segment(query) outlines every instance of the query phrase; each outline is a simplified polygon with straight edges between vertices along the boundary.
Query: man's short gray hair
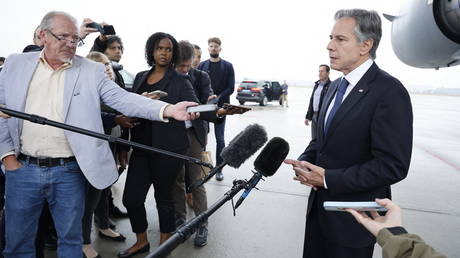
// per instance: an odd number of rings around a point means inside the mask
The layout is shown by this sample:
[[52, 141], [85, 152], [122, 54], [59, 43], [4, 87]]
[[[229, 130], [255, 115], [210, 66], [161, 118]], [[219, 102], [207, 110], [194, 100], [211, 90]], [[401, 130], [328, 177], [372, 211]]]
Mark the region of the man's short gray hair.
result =
[[357, 24], [354, 29], [354, 32], [360, 42], [364, 42], [364, 41], [369, 39], [373, 39], [373, 45], [369, 52], [372, 59], [376, 59], [376, 51], [378, 47], [382, 34], [382, 30], [381, 21], [380, 17], [376, 11], [370, 10], [372, 11], [361, 9], [343, 9], [336, 12], [335, 17], [336, 21], [340, 19], [346, 17], [354, 18]]
[[42, 30], [52, 30], [54, 27], [53, 21], [55, 17], [59, 16], [63, 16], [66, 17], [72, 21], [78, 29], [78, 23], [76, 19], [68, 13], [60, 11], [50, 11], [43, 17], [39, 27]]

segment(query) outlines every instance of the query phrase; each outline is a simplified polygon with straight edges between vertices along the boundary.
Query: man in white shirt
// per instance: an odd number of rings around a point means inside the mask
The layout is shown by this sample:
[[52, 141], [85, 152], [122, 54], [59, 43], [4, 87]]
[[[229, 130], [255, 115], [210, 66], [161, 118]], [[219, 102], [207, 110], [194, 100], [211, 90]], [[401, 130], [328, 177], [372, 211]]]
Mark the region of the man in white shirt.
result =
[[[59, 239], [58, 257], [82, 257], [82, 219], [84, 204], [85, 180], [89, 181], [95, 188], [102, 189], [114, 183], [118, 176], [114, 160], [107, 142], [75, 133], [12, 118], [0, 112], [0, 156], [6, 172], [5, 214], [6, 218], [6, 246], [4, 252], [5, 257], [35, 257], [34, 241], [39, 217], [45, 200], [48, 202], [55, 224]], [[30, 112], [56, 121], [103, 133], [100, 111], [101, 101], [126, 115], [148, 119], [165, 121], [169, 117], [179, 120], [188, 120], [196, 118], [196, 114], [186, 113], [186, 107], [197, 103], [183, 102], [173, 105], [126, 92], [105, 76], [104, 66], [75, 55], [76, 48], [80, 43], [76, 19], [64, 12], [50, 12], [44, 16], [40, 25], [40, 37], [45, 44], [42, 52], [12, 55], [8, 58], [3, 70], [0, 74], [0, 103], [9, 109]]]
[[374, 61], [381, 36], [381, 21], [377, 12], [358, 9], [351, 10], [339, 10], [335, 15], [336, 22], [330, 35], [330, 41], [327, 47], [332, 69], [342, 72], [343, 76], [332, 83], [326, 95], [318, 117], [317, 137], [313, 139], [298, 160], [286, 160], [285, 163], [292, 164], [296, 175], [295, 179], [312, 188], [309, 198], [308, 205], [303, 257], [315, 257], [334, 258], [338, 257], [371, 258], [376, 239], [349, 214], [341, 212], [328, 212], [323, 207], [324, 201], [372, 201], [376, 198], [391, 198], [391, 185], [405, 178], [408, 172], [412, 148], [412, 127], [413, 117], [409, 93], [398, 80], [379, 68]]

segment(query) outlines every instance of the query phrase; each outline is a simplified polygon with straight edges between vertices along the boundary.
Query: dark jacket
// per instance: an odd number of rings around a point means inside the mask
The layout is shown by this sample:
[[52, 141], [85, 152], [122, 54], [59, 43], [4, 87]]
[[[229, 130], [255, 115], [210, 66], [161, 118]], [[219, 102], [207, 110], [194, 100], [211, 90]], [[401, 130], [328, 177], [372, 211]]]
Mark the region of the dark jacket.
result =
[[[189, 142], [186, 134], [184, 121], [178, 121], [170, 118], [168, 123], [140, 119], [140, 123], [152, 123], [152, 143], [148, 145], [158, 148], [171, 151], [185, 151], [189, 146]], [[171, 104], [175, 104], [182, 101], [188, 101], [199, 102], [197, 98], [190, 82], [185, 75], [180, 74], [171, 67], [164, 76], [163, 79], [158, 82], [156, 89], [164, 91], [169, 95], [160, 99], [163, 101]], [[153, 67], [151, 70], [141, 72], [136, 75], [133, 85], [133, 92], [141, 94], [140, 89], [143, 83], [147, 81], [149, 74], [153, 71]], [[138, 130], [142, 127], [137, 126], [131, 129], [133, 141], [137, 142], [141, 141], [143, 131]], [[215, 121], [217, 118], [215, 112], [200, 113], [200, 119], [206, 119], [210, 121]]]
[[393, 235], [386, 227], [378, 232], [377, 239], [378, 244], [382, 247], [382, 254], [383, 258], [446, 258], [446, 256], [434, 250], [431, 246], [424, 242], [422, 238], [417, 235], [408, 233], [397, 235]]
[[[220, 72], [221, 76], [217, 82], [211, 82], [212, 89], [219, 99], [218, 105], [221, 106], [225, 103], [230, 103], [230, 95], [234, 92], [235, 82], [235, 77], [233, 67], [231, 63], [221, 59], [220, 64]], [[209, 66], [211, 61], [208, 58], [208, 60], [201, 62], [197, 68], [198, 69], [210, 74]]]
[[[313, 100], [314, 94], [319, 85], [320, 81], [316, 81], [311, 95], [308, 110], [305, 118], [311, 121], [313, 117], [314, 112], [313, 109]], [[322, 92], [321, 91], [319, 106], [318, 110], [321, 110], [321, 108], [324, 96], [325, 96], [329, 88], [331, 82], [329, 78], [328, 78], [325, 84], [324, 84]]]
[[[192, 68], [189, 72], [188, 76], [189, 76], [191, 82], [195, 93], [198, 99], [201, 104], [206, 104], [209, 96], [214, 94], [211, 88], [211, 82], [208, 74], [202, 71]], [[192, 125], [194, 129], [194, 133], [202, 148], [205, 148], [207, 141], [207, 135], [209, 131], [209, 123], [201, 119], [197, 119], [192, 121]], [[221, 119], [219, 119], [215, 122], [221, 122]]]
[[400, 181], [407, 176], [411, 157], [413, 132], [413, 117], [411, 103], [408, 92], [399, 81], [382, 70], [374, 63], [354, 87], [335, 114], [326, 135], [324, 135], [324, 123], [327, 109], [335, 95], [340, 79], [336, 80], [331, 84], [320, 111], [318, 119], [318, 130], [317, 137], [313, 139], [299, 159], [310, 162], [325, 169], [325, 179], [328, 189], [320, 188], [316, 191], [312, 190], [309, 196], [307, 218], [312, 210], [317, 213], [317, 218], [322, 234], [332, 242], [351, 247], [365, 247], [375, 243], [375, 238], [349, 214], [340, 212], [328, 212], [323, 209], [323, 201], [372, 201], [376, 198], [391, 198], [391, 185]]

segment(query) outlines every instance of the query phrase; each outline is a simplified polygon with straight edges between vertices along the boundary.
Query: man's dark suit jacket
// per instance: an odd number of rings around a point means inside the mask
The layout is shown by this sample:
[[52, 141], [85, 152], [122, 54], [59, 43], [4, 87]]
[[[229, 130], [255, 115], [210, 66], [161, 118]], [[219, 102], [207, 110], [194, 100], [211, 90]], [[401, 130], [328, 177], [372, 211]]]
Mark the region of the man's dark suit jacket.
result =
[[[316, 191], [312, 190], [309, 197], [307, 213], [307, 220], [312, 209], [316, 212], [322, 233], [332, 242], [349, 247], [365, 247], [375, 243], [375, 238], [349, 214], [344, 212], [330, 212], [324, 210], [323, 201], [372, 201], [376, 198], [391, 198], [391, 192], [390, 185], [398, 182], [407, 176], [411, 157], [413, 132], [412, 131], [413, 118], [410, 97], [403, 85], [396, 79], [382, 70], [374, 63], [344, 100], [331, 122], [327, 135], [324, 135], [324, 123], [326, 112], [336, 92], [340, 79], [336, 80], [331, 84], [319, 114], [318, 127], [318, 137], [312, 140], [304, 152], [299, 158], [325, 168], [325, 179], [328, 189], [320, 188]], [[311, 205], [316, 205], [315, 210]]]
[[[316, 81], [311, 95], [308, 110], [305, 118], [311, 121], [313, 117], [314, 112], [313, 107], [313, 102], [314, 94], [319, 85], [320, 81]], [[329, 78], [328, 79], [324, 85], [320, 95], [319, 109], [320, 111], [324, 97], [325, 96], [327, 92], [331, 82]]]
[[[224, 102], [225, 103], [230, 103], [230, 95], [234, 92], [235, 82], [235, 78], [234, 71], [233, 67], [231, 63], [221, 59], [220, 64], [220, 76], [218, 82], [211, 82], [212, 84], [211, 86], [214, 92], [219, 98], [218, 106], [222, 106]], [[210, 72], [209, 66], [211, 61], [208, 58], [208, 60], [201, 62], [197, 68], [197, 69], [205, 72], [209, 74]]]
[[[201, 104], [206, 104], [209, 96], [214, 94], [211, 88], [211, 82], [208, 74], [204, 72], [197, 69], [192, 68], [188, 74], [194, 90], [197, 98]], [[206, 145], [207, 141], [207, 135], [209, 131], [209, 126], [208, 122], [201, 119], [197, 119], [192, 121], [192, 127], [193, 125], [195, 135], [201, 146], [203, 149]], [[221, 122], [220, 119], [215, 122]]]

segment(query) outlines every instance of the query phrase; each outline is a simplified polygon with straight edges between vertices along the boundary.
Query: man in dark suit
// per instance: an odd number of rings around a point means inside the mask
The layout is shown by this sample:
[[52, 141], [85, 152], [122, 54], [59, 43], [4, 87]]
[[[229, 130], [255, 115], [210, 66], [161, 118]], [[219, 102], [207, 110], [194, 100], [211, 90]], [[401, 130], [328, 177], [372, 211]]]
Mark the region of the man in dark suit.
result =
[[[212, 89], [217, 96], [219, 106], [221, 107], [225, 103], [230, 103], [230, 96], [234, 91], [235, 79], [233, 67], [231, 63], [219, 57], [221, 49], [221, 40], [216, 37], [208, 39], [208, 50], [211, 58], [201, 63], [200, 64], [197, 69], [207, 72], [210, 76]], [[221, 124], [215, 124], [214, 128], [216, 140], [216, 164], [221, 164], [223, 160], [220, 155], [221, 151], [225, 146], [225, 140], [224, 136], [225, 128], [225, 117]], [[224, 177], [221, 171], [216, 174], [216, 178], [218, 181], [222, 181]]]
[[366, 230], [348, 213], [326, 211], [323, 207], [323, 201], [373, 201], [377, 198], [391, 198], [391, 185], [405, 178], [409, 169], [412, 147], [412, 128], [413, 118], [410, 97], [403, 85], [395, 78], [379, 68], [374, 61], [381, 36], [381, 20], [376, 12], [358, 9], [338, 11], [335, 15], [336, 22], [330, 35], [330, 41], [327, 47], [332, 68], [343, 73], [343, 76], [332, 83], [319, 113], [317, 138], [313, 139], [298, 160], [286, 160], [287, 164], [292, 164], [297, 176], [293, 179], [313, 188], [309, 196], [303, 257], [372, 257], [375, 241], [375, 237]]
[[311, 137], [312, 139], [316, 137], [317, 126], [318, 114], [321, 107], [324, 96], [325, 96], [331, 82], [329, 78], [330, 67], [324, 63], [319, 66], [319, 80], [315, 82], [315, 84], [311, 95], [308, 109], [305, 120], [305, 125], [307, 126], [311, 123]]
[[[194, 48], [192, 44], [187, 41], [179, 41], [180, 57], [179, 62], [176, 66], [176, 71], [187, 76], [193, 87], [196, 96], [201, 104], [206, 104], [208, 100], [209, 96], [213, 95], [210, 79], [208, 74], [199, 70], [191, 68], [194, 55]], [[202, 167], [196, 164], [189, 163], [185, 163], [183, 168], [177, 177], [174, 187], [174, 196], [176, 215], [176, 228], [186, 222], [185, 188], [185, 183], [186, 178], [191, 182], [195, 182], [203, 177]], [[201, 120], [187, 121], [185, 122], [187, 134], [190, 144], [187, 155], [200, 159], [207, 142], [207, 136], [209, 129], [208, 121]], [[207, 197], [204, 185], [193, 189], [191, 193], [193, 200], [193, 209], [196, 216], [207, 210]], [[194, 241], [194, 246], [201, 247], [207, 244], [207, 234], [208, 236], [207, 222], [204, 222], [198, 229]]]

